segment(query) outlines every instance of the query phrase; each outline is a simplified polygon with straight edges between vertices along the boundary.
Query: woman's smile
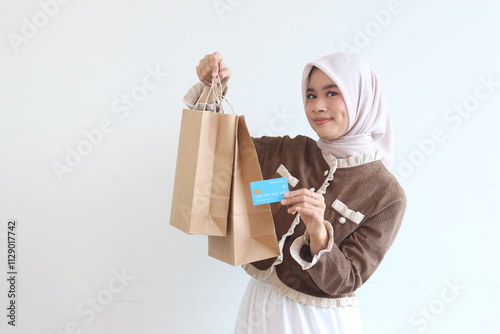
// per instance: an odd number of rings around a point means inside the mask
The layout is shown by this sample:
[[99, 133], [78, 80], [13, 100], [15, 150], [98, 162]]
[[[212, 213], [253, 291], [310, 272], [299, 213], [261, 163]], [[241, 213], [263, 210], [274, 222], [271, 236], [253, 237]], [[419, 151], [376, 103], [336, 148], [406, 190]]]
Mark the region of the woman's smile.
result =
[[330, 117], [317, 117], [313, 119], [313, 122], [317, 125], [322, 125], [327, 123], [334, 119]]

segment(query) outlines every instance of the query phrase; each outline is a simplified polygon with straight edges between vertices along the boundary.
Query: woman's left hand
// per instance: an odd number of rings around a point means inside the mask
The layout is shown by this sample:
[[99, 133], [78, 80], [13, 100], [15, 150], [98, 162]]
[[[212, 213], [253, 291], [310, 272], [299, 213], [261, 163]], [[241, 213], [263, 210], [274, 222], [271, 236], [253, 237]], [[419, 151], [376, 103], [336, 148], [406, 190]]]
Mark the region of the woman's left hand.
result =
[[324, 224], [324, 216], [326, 207], [323, 196], [308, 189], [303, 188], [298, 190], [292, 191], [285, 194], [284, 198], [281, 202], [282, 205], [289, 205], [288, 212], [290, 213], [297, 212], [301, 214], [301, 217], [306, 226], [306, 228], [310, 238], [310, 247], [312, 255], [316, 255], [320, 250], [325, 249], [328, 243], [328, 233]]

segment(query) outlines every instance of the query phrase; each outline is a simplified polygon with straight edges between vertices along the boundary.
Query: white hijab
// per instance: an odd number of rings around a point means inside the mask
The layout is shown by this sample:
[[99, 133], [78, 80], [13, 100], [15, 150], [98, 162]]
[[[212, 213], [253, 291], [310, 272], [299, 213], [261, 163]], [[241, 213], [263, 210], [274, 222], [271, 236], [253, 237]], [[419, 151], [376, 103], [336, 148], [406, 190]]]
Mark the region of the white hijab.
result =
[[383, 150], [382, 163], [390, 170], [392, 166], [393, 154], [393, 139], [390, 115], [381, 91], [377, 77], [371, 68], [362, 58], [355, 54], [343, 53], [332, 53], [306, 65], [303, 74], [302, 87], [304, 106], [306, 102], [306, 90], [308, 86], [309, 76], [313, 66], [318, 68], [331, 78], [339, 88], [343, 96], [349, 116], [349, 123], [347, 132], [343, 136], [331, 141], [327, 141], [320, 138], [318, 144], [322, 151], [341, 159], [354, 155], [371, 152], [379, 148]]

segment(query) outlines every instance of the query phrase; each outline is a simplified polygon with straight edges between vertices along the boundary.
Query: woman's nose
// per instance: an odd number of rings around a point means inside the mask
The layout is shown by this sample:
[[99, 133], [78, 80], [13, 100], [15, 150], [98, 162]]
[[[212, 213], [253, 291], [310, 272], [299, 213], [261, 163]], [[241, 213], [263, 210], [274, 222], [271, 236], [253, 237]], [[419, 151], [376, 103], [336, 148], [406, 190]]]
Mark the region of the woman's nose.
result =
[[325, 112], [327, 110], [326, 105], [322, 99], [317, 99], [314, 101], [313, 108], [313, 112]]

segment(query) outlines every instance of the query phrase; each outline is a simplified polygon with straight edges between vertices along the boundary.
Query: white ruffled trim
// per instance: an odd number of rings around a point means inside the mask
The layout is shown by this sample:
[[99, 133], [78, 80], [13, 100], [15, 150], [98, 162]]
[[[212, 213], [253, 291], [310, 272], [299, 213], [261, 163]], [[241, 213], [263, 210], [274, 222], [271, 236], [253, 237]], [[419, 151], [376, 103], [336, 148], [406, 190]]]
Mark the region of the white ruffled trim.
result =
[[370, 152], [352, 156], [344, 159], [336, 159], [338, 162], [337, 168], [346, 168], [353, 167], [379, 160], [381, 160], [383, 153], [382, 149], [378, 149], [378, 150]]
[[326, 193], [326, 189], [334, 178], [334, 174], [337, 168], [344, 168], [353, 167], [378, 160], [382, 159], [382, 150], [379, 149], [375, 151], [352, 156], [344, 159], [336, 159], [333, 155], [323, 152], [322, 153], [323, 156], [330, 168], [328, 174], [328, 175], [323, 184], [317, 192], [323, 195]]
[[256, 268], [250, 264], [246, 264], [242, 266], [245, 271], [251, 276], [259, 280], [264, 280], [268, 278], [272, 273], [274, 271], [274, 267], [282, 263], [284, 255], [283, 252], [284, 244], [287, 237], [293, 235], [295, 228], [300, 222], [300, 214], [297, 214], [290, 227], [287, 233], [283, 235], [278, 244], [280, 250], [280, 254], [275, 261], [271, 266], [271, 267], [266, 270], [262, 271]]
[[326, 192], [326, 190], [330, 183], [333, 179], [334, 178], [334, 174], [337, 168], [337, 159], [331, 155], [323, 153], [323, 156], [330, 168], [329, 169], [328, 174], [325, 180], [322, 185], [318, 190], [317, 193], [324, 195]]
[[266, 280], [273, 285], [277, 292], [295, 301], [305, 304], [317, 307], [332, 308], [347, 306], [356, 306], [360, 304], [355, 296], [336, 298], [327, 298], [317, 297], [305, 294], [297, 291], [290, 288], [280, 281], [275, 272], [273, 272], [271, 276]]
[[380, 149], [374, 151], [358, 155], [354, 155], [347, 158], [341, 159], [336, 159], [333, 155], [323, 152], [322, 153], [325, 160], [331, 168], [346, 168], [353, 167], [368, 163], [382, 159], [383, 153], [384, 152]]
[[333, 230], [332, 226], [328, 221], [324, 221], [324, 224], [327, 230], [328, 234], [328, 243], [326, 248], [322, 250], [316, 255], [313, 258], [311, 262], [304, 261], [300, 255], [300, 249], [305, 245], [309, 245], [309, 236], [307, 232], [301, 237], [297, 238], [292, 244], [290, 248], [290, 252], [295, 261], [300, 264], [303, 270], [309, 269], [317, 263], [322, 254], [327, 253], [331, 251], [333, 246]]
[[268, 269], [263, 271], [256, 268], [253, 265], [249, 264], [243, 264], [242, 267], [248, 275], [249, 275], [257, 280], [261, 280], [262, 281], [267, 279], [271, 274], [274, 268], [274, 266], [272, 266]]

